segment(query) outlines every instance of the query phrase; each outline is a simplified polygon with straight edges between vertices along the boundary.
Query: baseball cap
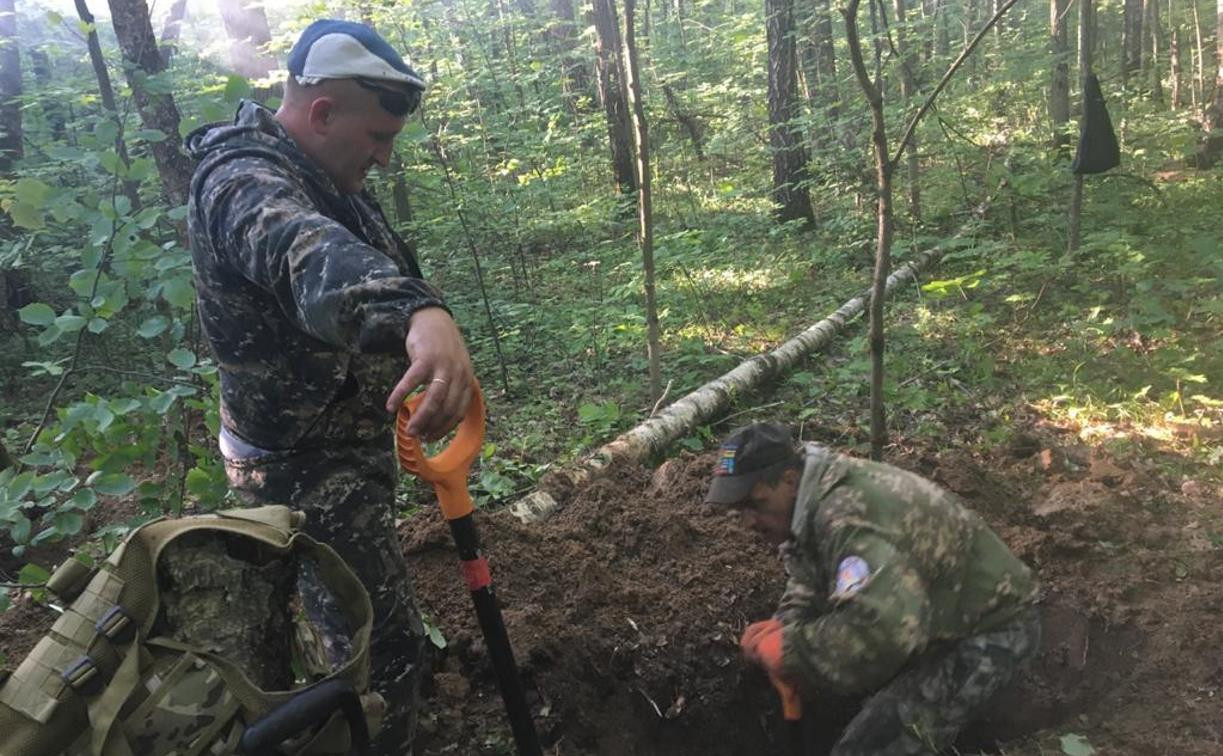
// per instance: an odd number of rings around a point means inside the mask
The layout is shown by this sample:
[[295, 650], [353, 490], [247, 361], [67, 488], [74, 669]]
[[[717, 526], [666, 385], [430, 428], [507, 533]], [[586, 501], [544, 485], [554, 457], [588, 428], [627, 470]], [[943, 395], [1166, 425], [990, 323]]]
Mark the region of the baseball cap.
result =
[[[396, 115], [406, 115], [419, 104], [420, 93], [427, 88], [425, 83], [389, 44], [371, 28], [359, 23], [332, 19], [322, 19], [312, 23], [304, 30], [290, 52], [287, 63], [289, 73], [302, 85], [311, 85], [327, 79], [353, 79], [364, 88], [378, 92], [381, 106]], [[393, 85], [407, 86], [406, 91]]]
[[713, 478], [705, 501], [718, 504], [734, 504], [746, 498], [758, 480], [795, 461], [796, 451], [788, 428], [780, 423], [756, 423], [736, 430], [722, 443], [713, 473]]

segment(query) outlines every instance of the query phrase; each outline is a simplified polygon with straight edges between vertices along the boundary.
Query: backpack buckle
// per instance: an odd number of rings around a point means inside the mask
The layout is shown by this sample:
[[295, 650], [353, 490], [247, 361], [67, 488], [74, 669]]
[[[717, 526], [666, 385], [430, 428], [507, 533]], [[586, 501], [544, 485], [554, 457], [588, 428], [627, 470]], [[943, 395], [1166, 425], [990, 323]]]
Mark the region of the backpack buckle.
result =
[[136, 626], [132, 616], [124, 607], [117, 604], [108, 609], [95, 625], [95, 629], [98, 634], [104, 636], [113, 644], [121, 644], [129, 642], [135, 635]]
[[83, 655], [70, 664], [60, 675], [64, 682], [79, 694], [84, 695], [91, 695], [98, 692], [102, 689], [102, 679], [100, 671], [92, 658], [87, 655]]

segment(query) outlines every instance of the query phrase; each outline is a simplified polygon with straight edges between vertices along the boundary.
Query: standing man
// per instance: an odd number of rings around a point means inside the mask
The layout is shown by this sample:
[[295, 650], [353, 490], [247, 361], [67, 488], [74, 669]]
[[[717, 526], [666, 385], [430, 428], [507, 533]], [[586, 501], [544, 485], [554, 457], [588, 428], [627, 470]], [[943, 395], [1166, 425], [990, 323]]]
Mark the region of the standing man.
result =
[[795, 686], [808, 704], [819, 707], [820, 695], [870, 696], [833, 749], [835, 756], [898, 755], [942, 752], [1038, 647], [1037, 580], [978, 516], [966, 509], [953, 494], [914, 474], [883, 464], [846, 457], [811, 442], [796, 451], [786, 426], [763, 422], [737, 430], [723, 444], [706, 500], [740, 511], [743, 523], [782, 548], [789, 578], [775, 618], [748, 625], [740, 643], [745, 657], [764, 668], [781, 691]]
[[[425, 83], [378, 34], [366, 26], [345, 21], [319, 20], [304, 31], [290, 53], [284, 99], [275, 113], [251, 101], [242, 102], [233, 123], [203, 127], [188, 137], [189, 150], [198, 163], [190, 188], [189, 225], [201, 321], [216, 356], [221, 378], [221, 449], [231, 487], [252, 504], [282, 503], [307, 512], [307, 532], [332, 546], [354, 569], [371, 594], [375, 617], [371, 641], [373, 685], [389, 705], [374, 752], [391, 756], [410, 752], [425, 635], [394, 526], [397, 469], [393, 450], [392, 415], [410, 391], [423, 386], [427, 395], [408, 430], [426, 441], [439, 438], [461, 421], [474, 383], [467, 347], [439, 292], [423, 280], [419, 266], [363, 185], [369, 169], [388, 164], [395, 138], [419, 103]], [[346, 629], [332, 624], [324, 630], [333, 665], [347, 657]], [[308, 612], [328, 625], [328, 597], [310, 594], [308, 576], [302, 581]]]

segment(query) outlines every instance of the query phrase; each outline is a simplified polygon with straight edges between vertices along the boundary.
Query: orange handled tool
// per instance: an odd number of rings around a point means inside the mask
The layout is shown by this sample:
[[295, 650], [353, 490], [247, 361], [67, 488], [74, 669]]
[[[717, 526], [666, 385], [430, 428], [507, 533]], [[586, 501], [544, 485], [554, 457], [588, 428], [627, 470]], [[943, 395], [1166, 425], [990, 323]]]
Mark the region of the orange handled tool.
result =
[[397, 455], [401, 466], [407, 471], [432, 484], [444, 517], [448, 522], [459, 554], [461, 570], [472, 597], [479, 623], [486, 643], [520, 756], [538, 756], [542, 754], [502, 617], [494, 593], [487, 559], [481, 554], [479, 540], [473, 518], [474, 506], [466, 486], [471, 464], [479, 453], [483, 442], [485, 425], [483, 396], [476, 383], [468, 409], [451, 442], [436, 456], [425, 458], [419, 440], [407, 433], [409, 419], [424, 397], [423, 392], [407, 400], [399, 410], [396, 422]]
[[398, 458], [402, 468], [434, 486], [444, 518], [453, 520], [470, 514], [475, 509], [466, 484], [471, 465], [481, 450], [485, 429], [484, 401], [477, 383], [466, 413], [450, 443], [437, 456], [426, 458], [419, 440], [407, 432], [411, 414], [416, 411], [426, 395], [422, 392], [408, 399], [398, 413], [396, 424], [396, 442]]
[[786, 723], [791, 752], [795, 754], [806, 754], [802, 721], [802, 702], [797, 687], [774, 675], [769, 674], [770, 681], [781, 698], [784, 719]]

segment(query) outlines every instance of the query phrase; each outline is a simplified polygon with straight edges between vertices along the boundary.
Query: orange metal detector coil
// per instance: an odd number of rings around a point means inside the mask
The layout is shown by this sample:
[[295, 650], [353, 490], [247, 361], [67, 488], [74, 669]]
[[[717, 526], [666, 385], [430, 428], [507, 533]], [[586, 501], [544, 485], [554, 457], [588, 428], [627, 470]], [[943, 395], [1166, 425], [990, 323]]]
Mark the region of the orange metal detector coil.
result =
[[437, 495], [443, 516], [448, 520], [454, 520], [470, 514], [475, 509], [467, 487], [467, 477], [472, 463], [481, 450], [485, 428], [484, 402], [478, 383], [473, 383], [472, 397], [465, 415], [449, 444], [437, 455], [426, 458], [419, 440], [408, 434], [407, 429], [411, 415], [424, 399], [425, 394], [421, 392], [406, 400], [397, 414], [395, 432], [398, 459], [403, 469], [432, 484]]

